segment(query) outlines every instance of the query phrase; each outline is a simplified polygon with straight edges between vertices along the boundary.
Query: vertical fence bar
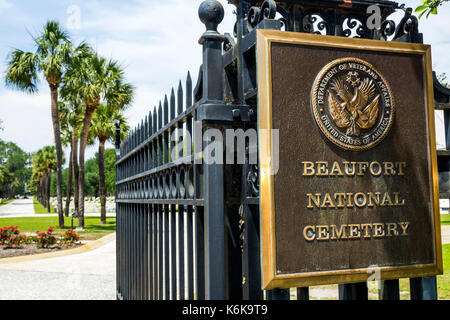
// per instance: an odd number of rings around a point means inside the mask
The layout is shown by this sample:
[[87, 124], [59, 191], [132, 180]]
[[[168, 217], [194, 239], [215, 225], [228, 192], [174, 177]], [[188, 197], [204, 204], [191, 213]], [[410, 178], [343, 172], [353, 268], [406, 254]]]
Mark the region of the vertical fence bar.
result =
[[192, 215], [193, 209], [192, 211], [192, 206], [186, 206], [186, 209], [184, 213], [184, 261], [185, 279], [184, 291], [185, 291], [184, 295], [186, 300], [193, 300], [193, 266], [192, 262], [193, 256], [193, 234]]
[[137, 244], [136, 257], [137, 255], [136, 264], [136, 269], [137, 293], [137, 300], [142, 300], [142, 283], [143, 285], [142, 276], [142, 267], [143, 263], [142, 258], [142, 237], [143, 239], [142, 230], [142, 225], [141, 204], [137, 204], [136, 207], [136, 219], [135, 219], [137, 224], [136, 228], [137, 234]]
[[127, 300], [131, 300], [132, 279], [131, 277], [132, 273], [131, 266], [131, 257], [132, 259], [131, 252], [132, 231], [131, 226], [131, 204], [127, 204], [127, 218], [126, 216], [127, 223], [127, 283], [128, 281], [127, 290]]
[[344, 284], [339, 284], [339, 300], [368, 300], [368, 293], [367, 284], [364, 282], [360, 283]]
[[195, 220], [194, 224], [195, 228], [194, 234], [195, 238], [194, 252], [195, 262], [194, 272], [196, 279], [195, 283], [196, 289], [194, 292], [194, 299], [201, 300], [205, 300], [205, 256], [204, 239], [205, 241], [204, 232], [204, 206], [198, 206], [194, 208], [195, 216]]
[[156, 300], [158, 299], [157, 292], [157, 285], [158, 281], [157, 280], [157, 224], [156, 220], [155, 207], [156, 205], [152, 204], [151, 207], [152, 230], [152, 300]]
[[176, 265], [177, 271], [176, 269], [177, 275], [176, 273], [177, 279], [177, 300], [182, 300], [185, 298], [184, 295], [184, 246], [183, 239], [184, 241], [183, 232], [184, 228], [183, 223], [183, 218], [184, 206], [178, 204], [178, 212], [176, 216], [176, 230], [177, 228], [176, 235], [177, 233], [176, 240]]
[[428, 277], [412, 278], [410, 280], [410, 284], [411, 300], [437, 300], [438, 296], [437, 295], [437, 282], [435, 276], [430, 276], [432, 277]]
[[296, 289], [297, 293], [297, 300], [309, 300], [309, 287], [300, 287]]
[[271, 300], [290, 300], [290, 293], [289, 289], [274, 289], [269, 291], [271, 291], [270, 298], [271, 296]]
[[170, 276], [170, 299], [175, 301], [177, 294], [176, 296], [177, 288], [176, 283], [177, 279], [176, 268], [176, 224], [175, 220], [176, 214], [176, 206], [171, 204], [169, 215], [169, 227], [170, 233], [169, 237], [170, 241], [169, 244], [170, 250], [169, 248], [170, 254], [170, 272], [169, 270]]
[[144, 236], [145, 234], [144, 241], [145, 245], [144, 246], [144, 278], [143, 280], [145, 284], [144, 289], [144, 295], [143, 299], [148, 300], [149, 300], [149, 274], [150, 276], [149, 264], [149, 222], [148, 205], [143, 205], [144, 227]]
[[169, 208], [167, 204], [163, 205], [164, 223], [164, 230], [163, 234], [164, 238], [164, 260], [165, 268], [164, 272], [165, 276], [165, 290], [164, 294], [165, 300], [169, 300], [170, 298], [170, 273], [169, 266], [171, 259], [170, 255], [169, 254], [169, 243], [170, 239], [169, 234], [169, 215], [168, 210]]
[[162, 278], [162, 259], [161, 250], [162, 246], [161, 231], [161, 218], [160, 205], [158, 204], [156, 205], [155, 205], [157, 212], [156, 210], [157, 224], [157, 253], [156, 257], [157, 267], [157, 282], [158, 300], [162, 300], [162, 289], [163, 285]]
[[399, 287], [399, 280], [397, 279], [395, 280], [385, 280], [381, 281], [381, 286], [379, 294], [379, 299], [382, 300], [400, 300]]

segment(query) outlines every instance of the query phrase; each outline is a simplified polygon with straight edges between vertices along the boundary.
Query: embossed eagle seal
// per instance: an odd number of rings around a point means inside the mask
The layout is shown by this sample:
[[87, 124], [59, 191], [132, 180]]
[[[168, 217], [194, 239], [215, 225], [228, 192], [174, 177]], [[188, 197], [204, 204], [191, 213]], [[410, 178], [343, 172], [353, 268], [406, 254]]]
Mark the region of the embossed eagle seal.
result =
[[394, 115], [394, 109], [392, 93], [387, 81], [372, 65], [365, 61], [357, 58], [342, 58], [334, 61], [325, 66], [316, 78], [312, 92], [312, 107], [315, 120], [321, 130], [327, 138], [335, 144], [347, 150], [360, 151], [370, 149], [383, 140], [392, 126]]

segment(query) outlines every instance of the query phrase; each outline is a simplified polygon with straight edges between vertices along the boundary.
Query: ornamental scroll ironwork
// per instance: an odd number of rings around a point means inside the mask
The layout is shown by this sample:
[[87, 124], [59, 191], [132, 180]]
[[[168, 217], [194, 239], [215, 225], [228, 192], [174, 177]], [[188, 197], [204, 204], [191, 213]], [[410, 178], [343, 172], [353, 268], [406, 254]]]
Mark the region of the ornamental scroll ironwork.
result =
[[[281, 21], [284, 30], [326, 35], [332, 35], [359, 38], [363, 38], [385, 40], [390, 40], [394, 41], [402, 37], [407, 37], [407, 42], [421, 42], [421, 35], [418, 31], [418, 19], [412, 15], [412, 8], [406, 8], [404, 4], [400, 5], [394, 3], [394, 6], [391, 11], [383, 13], [383, 18], [378, 29], [370, 29], [367, 25], [367, 19], [369, 15], [365, 16], [362, 12], [351, 13], [345, 12], [340, 8], [308, 8], [307, 6], [286, 4], [272, 0], [264, 0], [261, 5], [249, 5], [246, 14], [246, 32], [250, 32], [262, 21], [266, 19]], [[398, 24], [392, 20], [386, 19], [397, 10], [401, 10], [405, 12], [404, 16]], [[292, 27], [295, 23], [296, 27]]]

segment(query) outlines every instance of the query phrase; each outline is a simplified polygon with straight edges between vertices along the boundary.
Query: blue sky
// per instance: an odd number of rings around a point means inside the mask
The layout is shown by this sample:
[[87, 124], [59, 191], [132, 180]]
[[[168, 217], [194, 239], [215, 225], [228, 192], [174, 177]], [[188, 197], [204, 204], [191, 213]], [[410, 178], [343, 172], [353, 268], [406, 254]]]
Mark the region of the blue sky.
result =
[[[5, 63], [7, 54], [14, 48], [25, 50], [33, 50], [30, 33], [34, 35], [38, 34], [45, 22], [50, 19], [58, 20], [70, 33], [74, 42], [87, 41], [103, 55], [117, 60], [124, 66], [128, 81], [137, 87], [134, 105], [126, 113], [132, 126], [137, 124], [170, 90], [180, 79], [184, 79], [189, 69], [195, 82], [201, 61], [201, 48], [197, 41], [204, 29], [197, 15], [198, 6], [203, 0], [129, 0], [125, 1], [111, 0], [42, 0], [38, 1], [24, 0], [0, 0], [0, 73], [3, 77], [6, 67]], [[50, 100], [49, 91], [45, 81], [41, 82], [39, 95], [28, 95], [5, 88], [3, 79], [0, 83], [0, 117], [3, 121], [4, 131], [0, 133], [1, 139], [15, 142], [27, 152], [33, 152], [45, 145], [54, 143], [50, 115]], [[424, 33], [424, 42], [433, 46], [433, 68], [439, 73], [446, 72], [450, 81], [450, 30], [448, 21], [450, 17], [450, 4], [440, 9], [439, 15], [420, 20], [420, 31]], [[219, 26], [219, 31], [232, 33], [235, 17], [232, 13], [234, 7], [221, 0], [226, 10], [224, 22]], [[73, 28], [74, 14], [71, 10], [74, 6], [80, 10], [79, 28]], [[402, 1], [408, 6], [416, 7], [421, 1], [418, 0]], [[95, 146], [86, 151], [89, 158], [97, 151]], [[398, 22], [402, 13], [392, 16]]]

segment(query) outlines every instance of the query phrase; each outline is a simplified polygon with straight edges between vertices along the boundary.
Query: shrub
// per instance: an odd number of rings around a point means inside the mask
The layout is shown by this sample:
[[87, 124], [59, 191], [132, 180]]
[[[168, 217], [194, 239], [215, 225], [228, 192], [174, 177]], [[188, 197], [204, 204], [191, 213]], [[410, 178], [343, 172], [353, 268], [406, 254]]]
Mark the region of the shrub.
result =
[[71, 244], [77, 242], [79, 239], [79, 235], [72, 229], [66, 231], [65, 232], [62, 238], [61, 237], [61, 242], [65, 243], [69, 243]]
[[27, 238], [25, 235], [20, 235], [20, 231], [18, 230], [17, 226], [9, 226], [11, 227], [6, 227], [0, 228], [0, 245], [3, 246], [7, 247], [18, 246], [26, 242]]
[[36, 245], [41, 248], [47, 248], [52, 245], [57, 243], [57, 238], [53, 235], [53, 231], [54, 227], [49, 227], [47, 232], [44, 232], [36, 231]]

